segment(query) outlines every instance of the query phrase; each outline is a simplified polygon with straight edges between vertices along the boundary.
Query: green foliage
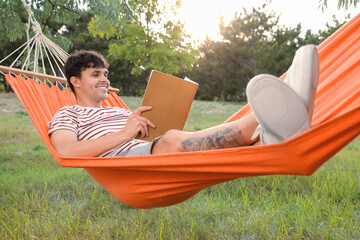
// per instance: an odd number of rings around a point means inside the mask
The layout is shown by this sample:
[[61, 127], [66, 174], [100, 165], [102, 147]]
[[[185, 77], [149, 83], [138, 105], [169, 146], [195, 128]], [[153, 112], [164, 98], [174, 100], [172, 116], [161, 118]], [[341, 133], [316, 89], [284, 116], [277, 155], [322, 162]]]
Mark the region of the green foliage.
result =
[[[86, 1], [60, 0], [55, 1], [43, 0], [32, 0], [25, 2], [30, 6], [35, 18], [40, 24], [44, 33], [49, 33], [48, 37], [51, 36], [56, 37], [60, 36], [59, 31], [62, 26], [75, 22], [81, 15], [81, 10], [80, 8]], [[26, 36], [27, 25], [29, 18], [22, 1], [0, 0], [0, 21], [5, 30], [2, 35], [2, 38], [4, 38], [11, 42], [21, 39], [23, 40]], [[59, 43], [64, 39], [60, 39]]]
[[206, 83], [199, 86], [196, 97], [199, 100], [213, 100], [213, 96], [211, 94], [211, 88], [209, 84]]
[[207, 100], [212, 98], [208, 97], [211, 96], [228, 101], [246, 101], [245, 91], [248, 81], [253, 77], [258, 74], [264, 73], [279, 76], [286, 72], [291, 63], [297, 49], [302, 46], [308, 44], [319, 44], [345, 23], [345, 21], [340, 21], [333, 17], [333, 22], [326, 25], [327, 29], [314, 33], [308, 29], [303, 37], [300, 23], [296, 28], [283, 27], [278, 24], [279, 17], [274, 12], [266, 13], [264, 5], [256, 9], [254, 7], [250, 13], [245, 10], [240, 13], [235, 14], [233, 20], [226, 26], [222, 20], [220, 26], [221, 34], [223, 37], [223, 42], [218, 42], [208, 39], [200, 46], [201, 55], [192, 72], [186, 73], [191, 78], [200, 83], [197, 98]]
[[200, 83], [199, 91], [204, 95], [205, 88], [201, 86], [205, 84], [211, 87], [211, 95], [229, 101], [242, 101], [246, 100], [244, 94], [248, 82], [253, 76], [263, 72], [271, 73], [275, 69], [271, 65], [271, 72], [264, 64], [271, 61], [274, 56], [269, 52], [271, 43], [275, 42], [276, 33], [282, 31], [278, 24], [278, 17], [272, 12], [268, 14], [264, 12], [265, 5], [256, 9], [252, 8], [252, 12], [248, 12], [244, 9], [242, 13], [236, 13], [233, 20], [226, 26], [223, 21], [220, 24], [220, 32], [223, 37], [223, 42], [217, 42], [207, 39], [200, 48], [201, 52], [201, 56], [193, 72], [188, 75]]
[[[88, 30], [88, 24], [95, 15], [90, 12], [84, 12], [81, 16], [77, 21], [73, 23], [66, 26], [67, 30], [63, 33], [65, 37], [71, 39], [72, 45], [68, 52], [72, 52], [81, 49], [90, 49], [95, 50], [101, 53], [106, 56], [108, 51], [108, 46], [117, 40], [112, 38], [108, 39], [103, 39], [94, 37]], [[132, 94], [136, 95], [137, 93], [131, 91], [137, 89], [139, 80], [137, 77], [133, 77], [130, 75], [132, 66], [129, 62], [111, 58], [107, 59], [110, 64], [110, 70], [109, 77], [112, 86], [120, 89], [122, 94], [127, 96]], [[132, 83], [133, 88], [131, 89], [131, 85], [128, 85], [128, 81]]]
[[[314, 33], [309, 30], [302, 37], [300, 24], [295, 29], [278, 26], [278, 16], [274, 13], [265, 13], [264, 8], [260, 7], [249, 12], [244, 11], [236, 14], [230, 24], [226, 25], [222, 22], [220, 27], [224, 42], [217, 42], [207, 39], [198, 49], [194, 49], [183, 29], [183, 23], [178, 19], [177, 11], [182, 1], [158, 0], [106, 0], [102, 1], [94, 0], [87, 1], [61, 0], [27, 0], [45, 35], [65, 50], [71, 52], [77, 49], [94, 49], [106, 55], [110, 63], [110, 79], [114, 87], [120, 88], [122, 95], [143, 95], [151, 68], [164, 72], [180, 76], [188, 76], [200, 83], [197, 98], [207, 100], [218, 99], [232, 101], [242, 101], [246, 100], [244, 92], [248, 81], [255, 75], [261, 73], [268, 73], [278, 76], [285, 72], [290, 64], [296, 49], [300, 46], [311, 43], [318, 44], [340, 27], [343, 23], [334, 17], [332, 23], [326, 25], [327, 29]], [[0, 37], [0, 59], [2, 59], [26, 41], [26, 33], [28, 21], [28, 16], [22, 1], [0, 0], [0, 23], [3, 28]], [[357, 5], [358, 0], [339, 0], [339, 6]], [[2, 86], [0, 91], [11, 91], [7, 84], [0, 79]], [[16, 55], [0, 64], [9, 66], [15, 59]], [[23, 56], [14, 66], [21, 67], [20, 62], [25, 61]], [[31, 29], [30, 37], [34, 35]]]
[[2, 27], [2, 32], [0, 39], [6, 39], [11, 42], [13, 42], [18, 39], [23, 37], [25, 35], [27, 27], [26, 24], [22, 24], [27, 20], [27, 14], [21, 1], [14, 1], [0, 0], [0, 20]]
[[[357, 5], [359, 2], [359, 0], [338, 0], [338, 9], [343, 8], [347, 9], [346, 10], [351, 6], [357, 7]], [[326, 7], [327, 9], [327, 0], [319, 0], [319, 8], [322, 8], [323, 12], [324, 11]]]
[[[35, 16], [30, 21], [37, 21], [40, 25], [43, 33], [54, 42], [66, 51], [71, 47], [71, 40], [63, 35], [66, 30], [66, 25], [73, 23], [80, 17], [82, 12], [81, 7], [85, 1], [61, 0], [57, 1], [43, 0], [28, 0], [27, 2]], [[27, 30], [29, 30], [29, 38], [33, 37], [34, 33], [28, 25], [29, 21], [29, 15], [25, 8], [24, 3], [20, 0], [13, 1], [11, 0], [0, 0], [0, 23], [2, 27], [2, 33], [0, 36], [0, 61], [27, 41]], [[20, 52], [19, 52], [0, 64], [9, 66], [16, 58]], [[21, 63], [24, 63], [24, 56], [15, 63], [14, 67], [21, 67]]]
[[115, 38], [118, 40], [109, 45], [109, 49], [108, 56], [113, 59], [127, 61], [132, 64], [131, 74], [135, 76], [139, 76], [150, 69], [156, 69], [163, 72], [171, 74], [177, 74], [181, 71], [186, 70], [190, 70], [192, 65], [196, 60], [196, 55], [197, 51], [192, 48], [190, 44], [185, 42], [186, 36], [183, 30], [183, 24], [176, 17], [176, 11], [179, 6], [178, 2], [166, 1], [148, 0], [120, 2], [108, 0], [91, 6], [94, 11], [98, 9], [112, 9], [109, 11], [96, 11], [96, 17], [91, 20], [89, 24], [89, 31], [95, 36], [108, 39]]
[[323, 41], [332, 34], [336, 31], [342, 26], [349, 20], [350, 20], [350, 16], [349, 14], [346, 18], [345, 16], [345, 20], [341, 21], [337, 19], [335, 15], [333, 15], [332, 18], [332, 23], [326, 23], [326, 29], [324, 30], [319, 30], [317, 36], [318, 34], [319, 42], [320, 43]]
[[106, 38], [108, 39], [115, 36], [116, 31], [116, 27], [113, 26], [108, 22], [103, 19], [97, 18], [92, 18], [88, 25], [88, 29], [95, 37], [98, 36], [101, 38]]

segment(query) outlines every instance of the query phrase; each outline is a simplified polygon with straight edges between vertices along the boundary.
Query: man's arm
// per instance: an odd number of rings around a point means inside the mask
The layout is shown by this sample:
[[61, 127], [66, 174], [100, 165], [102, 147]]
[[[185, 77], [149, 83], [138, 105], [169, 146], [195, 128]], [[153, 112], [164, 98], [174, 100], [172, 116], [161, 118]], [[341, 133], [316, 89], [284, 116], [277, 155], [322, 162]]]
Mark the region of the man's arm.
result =
[[155, 125], [145, 118], [140, 116], [142, 112], [151, 110], [151, 107], [143, 106], [134, 111], [130, 116], [125, 126], [121, 131], [114, 133], [95, 139], [88, 140], [78, 141], [75, 133], [69, 130], [57, 130], [51, 134], [51, 143], [55, 149], [61, 156], [68, 157], [95, 157], [109, 150], [114, 148], [124, 142], [132, 139], [136, 137], [141, 132], [141, 138], [148, 136], [148, 126], [155, 128]]

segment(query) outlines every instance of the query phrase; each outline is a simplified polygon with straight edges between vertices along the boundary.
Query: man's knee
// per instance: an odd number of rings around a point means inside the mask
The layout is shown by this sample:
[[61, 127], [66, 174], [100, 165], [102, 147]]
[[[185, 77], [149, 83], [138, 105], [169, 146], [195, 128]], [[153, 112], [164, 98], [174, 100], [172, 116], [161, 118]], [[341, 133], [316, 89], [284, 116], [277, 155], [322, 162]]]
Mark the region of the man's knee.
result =
[[183, 131], [175, 130], [170, 130], [166, 132], [161, 139], [163, 142], [164, 146], [172, 150], [172, 151], [176, 149], [177, 150], [181, 150], [181, 143], [183, 139], [184, 133]]
[[153, 150], [153, 154], [168, 153], [181, 152], [182, 150], [181, 143], [184, 137], [184, 133], [183, 131], [175, 130], [169, 130], [158, 140], [154, 146]]

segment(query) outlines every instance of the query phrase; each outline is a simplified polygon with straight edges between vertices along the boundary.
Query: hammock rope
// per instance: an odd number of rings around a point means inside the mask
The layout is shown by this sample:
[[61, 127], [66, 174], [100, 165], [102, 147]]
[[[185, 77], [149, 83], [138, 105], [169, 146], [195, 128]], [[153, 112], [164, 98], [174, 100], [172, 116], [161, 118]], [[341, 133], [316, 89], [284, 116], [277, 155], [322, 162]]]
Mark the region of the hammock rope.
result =
[[[42, 73], [47, 75], [46, 66], [45, 62], [47, 62], [50, 66], [51, 72], [53, 76], [57, 76], [58, 71], [62, 77], [65, 78], [62, 68], [65, 62], [69, 55], [67, 52], [62, 49], [47, 37], [43, 33], [40, 25], [36, 20], [30, 6], [26, 2], [25, 0], [22, 0], [24, 6], [29, 16], [28, 21], [28, 25], [26, 33], [27, 37], [27, 41], [22, 45], [0, 61], [2, 63], [11, 56], [21, 50], [21, 51], [13, 62], [8, 66], [12, 67], [17, 64], [20, 57], [24, 55], [25, 51], [27, 51], [27, 53], [21, 69], [27, 71], [29, 70], [31, 62], [31, 58], [33, 57], [33, 65], [31, 71], [35, 72], [39, 72], [40, 69], [42, 69]], [[35, 34], [31, 39], [29, 34], [30, 26]], [[66, 86], [67, 88], [67, 83], [63, 82]], [[45, 61], [45, 55], [47, 60]]]
[[[40, 24], [36, 20], [30, 6], [26, 2], [25, 0], [22, 0], [24, 6], [29, 16], [27, 32], [27, 41], [4, 58], [0, 60], [0, 64], [16, 53], [18, 55], [13, 62], [8, 67], [0, 65], [0, 72], [4, 74], [11, 72], [15, 74], [21, 74], [31, 78], [45, 79], [52, 84], [55, 82], [57, 86], [67, 88], [69, 87], [63, 71], [63, 67], [69, 55], [68, 53], [43, 34]], [[13, 67], [18, 64], [20, 57], [26, 55], [20, 70]], [[29, 38], [29, 34], [30, 26], [35, 34], [33, 37]], [[119, 92], [118, 88], [109, 87], [109, 91], [114, 92]], [[50, 71], [48, 74], [46, 62], [50, 67]], [[33, 58], [33, 64], [32, 68], [30, 67], [32, 56]], [[62, 77], [58, 77], [59, 74]]]

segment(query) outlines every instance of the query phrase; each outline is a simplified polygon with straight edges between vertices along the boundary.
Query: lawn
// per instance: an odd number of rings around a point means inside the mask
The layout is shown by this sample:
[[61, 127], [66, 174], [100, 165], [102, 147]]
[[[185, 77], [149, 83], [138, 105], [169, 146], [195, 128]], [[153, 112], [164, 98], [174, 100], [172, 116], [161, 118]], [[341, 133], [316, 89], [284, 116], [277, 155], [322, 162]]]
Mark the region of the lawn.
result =
[[[158, 209], [142, 210], [129, 207], [119, 202], [110, 195], [82, 169], [61, 168], [50, 154], [40, 138], [26, 112], [14, 95], [0, 94], [0, 222], [0, 239], [360, 239], [360, 137], [356, 139], [327, 162], [313, 176], [265, 176], [239, 179], [205, 189], [194, 197], [183, 203], [173, 206]], [[242, 105], [220, 102], [211, 102], [195, 101], [191, 110], [185, 129], [189, 131], [199, 130], [222, 122], [239, 109]], [[139, 105], [142, 99], [127, 96], [124, 100], [133, 111]]]

